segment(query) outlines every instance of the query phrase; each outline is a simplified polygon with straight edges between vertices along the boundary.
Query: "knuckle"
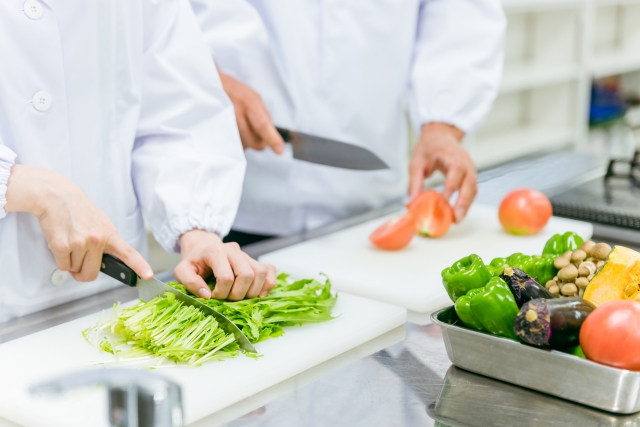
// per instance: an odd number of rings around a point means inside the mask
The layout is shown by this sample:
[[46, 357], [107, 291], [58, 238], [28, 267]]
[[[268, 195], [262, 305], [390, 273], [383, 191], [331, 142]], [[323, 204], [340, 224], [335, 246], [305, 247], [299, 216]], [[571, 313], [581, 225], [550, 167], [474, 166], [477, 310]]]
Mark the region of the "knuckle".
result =
[[236, 242], [230, 242], [226, 244], [228, 247], [230, 249], [234, 251], [239, 251], [240, 249], [240, 245]]
[[244, 270], [240, 272], [239, 271], [237, 278], [240, 280], [253, 280], [255, 276], [253, 270]]
[[87, 237], [87, 239], [88, 243], [92, 246], [100, 246], [104, 243], [105, 239], [104, 238], [101, 234], [97, 233], [93, 232], [95, 233], [90, 233]]
[[69, 253], [70, 251], [70, 247], [69, 242], [63, 239], [54, 239], [48, 244], [49, 248], [53, 253], [58, 254], [62, 254]]
[[256, 266], [254, 270], [256, 276], [262, 277], [267, 275], [269, 270], [267, 266], [261, 264], [257, 266]]
[[216, 281], [218, 284], [225, 285], [229, 285], [233, 283], [234, 279], [233, 275], [227, 274], [223, 274], [216, 276]]

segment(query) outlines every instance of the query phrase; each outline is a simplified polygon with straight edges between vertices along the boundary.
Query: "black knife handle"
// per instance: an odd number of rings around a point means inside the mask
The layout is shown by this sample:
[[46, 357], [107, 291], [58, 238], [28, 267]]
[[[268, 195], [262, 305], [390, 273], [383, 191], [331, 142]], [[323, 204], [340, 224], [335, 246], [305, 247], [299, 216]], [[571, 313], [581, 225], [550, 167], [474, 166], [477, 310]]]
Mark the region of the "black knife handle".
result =
[[287, 129], [276, 127], [277, 132], [280, 134], [285, 142], [290, 142], [291, 140], [291, 138], [290, 131]]
[[135, 287], [138, 278], [135, 272], [123, 262], [113, 256], [107, 254], [103, 254], [100, 271], [105, 274], [131, 287]]

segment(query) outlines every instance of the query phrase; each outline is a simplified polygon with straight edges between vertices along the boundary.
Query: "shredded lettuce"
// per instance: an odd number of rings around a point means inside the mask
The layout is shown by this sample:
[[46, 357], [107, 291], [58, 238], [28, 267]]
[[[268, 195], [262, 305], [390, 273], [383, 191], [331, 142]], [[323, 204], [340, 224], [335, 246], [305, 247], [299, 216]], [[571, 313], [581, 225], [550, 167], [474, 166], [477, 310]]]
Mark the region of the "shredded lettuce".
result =
[[[208, 361], [238, 356], [240, 350], [234, 336], [223, 331], [214, 318], [194, 307], [185, 305], [169, 292], [148, 302], [141, 301], [131, 307], [120, 309], [119, 302], [115, 304], [111, 318], [100, 320], [96, 326], [82, 331], [85, 339], [102, 350], [123, 359], [142, 358], [150, 356], [161, 357], [174, 362], [197, 366]], [[277, 285], [267, 297], [249, 299], [237, 302], [197, 299], [223, 314], [238, 326], [253, 344], [283, 335], [284, 327], [309, 323], [325, 322], [332, 319], [331, 311], [338, 296], [331, 294], [331, 282], [327, 277], [324, 284], [314, 279], [291, 281], [287, 274], [280, 274], [277, 279]], [[185, 286], [171, 281], [168, 285], [188, 294]], [[260, 357], [249, 353], [245, 354], [251, 357]]]

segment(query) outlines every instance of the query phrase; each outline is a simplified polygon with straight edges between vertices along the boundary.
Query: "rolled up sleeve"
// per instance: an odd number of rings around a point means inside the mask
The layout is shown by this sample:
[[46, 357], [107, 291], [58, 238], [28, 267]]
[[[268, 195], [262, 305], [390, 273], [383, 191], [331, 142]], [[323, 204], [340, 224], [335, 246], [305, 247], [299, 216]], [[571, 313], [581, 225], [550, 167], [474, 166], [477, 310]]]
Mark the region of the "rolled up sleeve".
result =
[[467, 133], [475, 131], [483, 121], [497, 95], [503, 67], [506, 20], [499, 0], [423, 0], [420, 11], [413, 65], [410, 78], [410, 109], [412, 121], [418, 132], [422, 125], [431, 122], [442, 122], [454, 125]]
[[11, 170], [16, 158], [16, 154], [10, 149], [4, 145], [0, 138], [0, 219], [4, 218], [7, 214], [5, 210], [7, 186]]
[[235, 120], [233, 107], [222, 88], [218, 74], [189, 3], [185, 0], [162, 0], [150, 4], [146, 18], [149, 22], [146, 30], [143, 63], [142, 107], [132, 158], [132, 173], [137, 196], [157, 240], [167, 251], [179, 251], [179, 236], [192, 229], [202, 229], [222, 236], [228, 233], [238, 208], [246, 164]]

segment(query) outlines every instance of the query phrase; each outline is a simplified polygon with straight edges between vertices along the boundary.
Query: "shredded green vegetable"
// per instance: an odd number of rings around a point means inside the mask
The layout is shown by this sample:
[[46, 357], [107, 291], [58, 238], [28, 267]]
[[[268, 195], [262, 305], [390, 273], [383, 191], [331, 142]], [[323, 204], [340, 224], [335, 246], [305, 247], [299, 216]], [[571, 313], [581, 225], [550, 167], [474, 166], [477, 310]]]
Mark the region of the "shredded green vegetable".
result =
[[[118, 304], [114, 305], [112, 317], [100, 320], [96, 326], [83, 331], [85, 339], [104, 351], [125, 359], [160, 357], [176, 362], [197, 366], [208, 361], [238, 356], [240, 350], [234, 336], [223, 331], [214, 318], [191, 306], [186, 306], [170, 292], [146, 302], [141, 301], [131, 307], [120, 309]], [[267, 297], [249, 299], [237, 302], [197, 299], [223, 314], [238, 326], [253, 344], [283, 335], [285, 326], [322, 322], [332, 319], [331, 312], [337, 297], [331, 293], [331, 283], [327, 278], [324, 284], [312, 279], [291, 281], [285, 273], [277, 277], [277, 285]], [[188, 293], [183, 285], [171, 281], [169, 285], [183, 292]], [[247, 352], [247, 356], [256, 357]]]

